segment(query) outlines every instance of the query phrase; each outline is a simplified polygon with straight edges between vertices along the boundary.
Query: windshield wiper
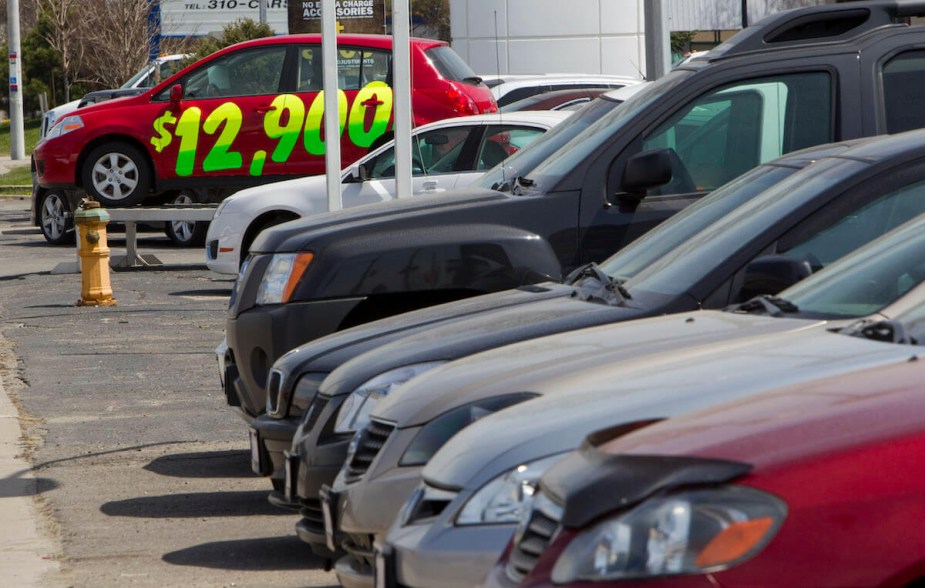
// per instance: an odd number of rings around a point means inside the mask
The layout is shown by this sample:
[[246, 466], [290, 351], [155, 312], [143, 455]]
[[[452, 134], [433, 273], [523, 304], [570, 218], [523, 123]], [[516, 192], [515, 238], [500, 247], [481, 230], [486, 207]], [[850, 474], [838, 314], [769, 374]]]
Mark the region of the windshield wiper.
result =
[[606, 303], [610, 305], [625, 305], [626, 301], [632, 299], [630, 293], [623, 287], [622, 282], [605, 273], [596, 263], [592, 262], [575, 270], [566, 277], [565, 284], [575, 287], [571, 296], [587, 301], [597, 301]]
[[918, 343], [915, 337], [911, 336], [907, 331], [903, 323], [895, 320], [880, 320], [862, 319], [843, 328], [840, 332], [845, 335], [865, 338], [872, 340], [890, 343], [914, 345]]
[[745, 302], [728, 307], [726, 311], [747, 313], [758, 312], [763, 312], [773, 317], [779, 317], [784, 315], [784, 313], [795, 313], [799, 312], [798, 306], [787, 300], [780, 297], [768, 295], [761, 295], [752, 298]]

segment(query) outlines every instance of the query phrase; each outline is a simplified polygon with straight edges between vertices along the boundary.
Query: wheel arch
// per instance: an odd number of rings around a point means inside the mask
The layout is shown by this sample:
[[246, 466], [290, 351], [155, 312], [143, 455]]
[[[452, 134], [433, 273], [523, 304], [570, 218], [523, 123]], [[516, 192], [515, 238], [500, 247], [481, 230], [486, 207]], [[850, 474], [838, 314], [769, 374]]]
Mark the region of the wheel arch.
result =
[[250, 246], [261, 231], [270, 226], [301, 218], [301, 215], [294, 211], [286, 209], [274, 209], [263, 212], [254, 218], [246, 228], [242, 237], [240, 251], [239, 264], [242, 263]]
[[128, 135], [118, 134], [106, 134], [95, 138], [90, 141], [82, 148], [77, 160], [75, 168], [75, 185], [79, 187], [83, 187], [83, 168], [89, 153], [98, 146], [108, 143], [115, 142], [122, 142], [131, 145], [140, 150], [144, 157], [144, 162], [148, 169], [151, 179], [151, 189], [159, 189], [157, 171], [150, 153], [144, 144], [136, 138]]

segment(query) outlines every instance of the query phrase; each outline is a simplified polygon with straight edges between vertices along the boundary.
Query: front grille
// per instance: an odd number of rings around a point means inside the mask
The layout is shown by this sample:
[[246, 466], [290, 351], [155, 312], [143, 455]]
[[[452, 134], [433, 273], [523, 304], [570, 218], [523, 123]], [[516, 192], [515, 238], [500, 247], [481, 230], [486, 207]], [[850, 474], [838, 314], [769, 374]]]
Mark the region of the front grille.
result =
[[213, 240], [208, 242], [206, 250], [207, 250], [207, 255], [209, 260], [215, 260], [217, 257], [219, 243], [218, 240]]
[[374, 536], [369, 534], [346, 534], [343, 544], [343, 548], [354, 560], [354, 566], [359, 571], [368, 573], [371, 575], [375, 565], [375, 555], [373, 547]]
[[305, 414], [304, 419], [303, 434], [307, 433], [313, 429], [325, 407], [329, 401], [329, 397], [318, 394], [314, 398], [312, 402], [309, 406]]
[[345, 466], [346, 482], [353, 482], [359, 480], [367, 471], [395, 428], [395, 425], [373, 420], [372, 419], [367, 427], [358, 433], [358, 438], [356, 442], [356, 449], [350, 457]]
[[323, 536], [325, 532], [324, 519], [321, 503], [320, 499], [316, 498], [310, 499], [301, 499], [301, 505], [300, 514], [306, 527], [312, 532], [318, 535]]
[[272, 370], [267, 385], [267, 400], [266, 411], [271, 414], [276, 413], [279, 405], [279, 401], [281, 390], [281, 385], [283, 380], [282, 375], [278, 370]]
[[562, 509], [543, 494], [539, 493], [535, 498], [527, 523], [516, 537], [506, 568], [506, 574], [513, 581], [519, 583], [530, 573], [560, 527]]

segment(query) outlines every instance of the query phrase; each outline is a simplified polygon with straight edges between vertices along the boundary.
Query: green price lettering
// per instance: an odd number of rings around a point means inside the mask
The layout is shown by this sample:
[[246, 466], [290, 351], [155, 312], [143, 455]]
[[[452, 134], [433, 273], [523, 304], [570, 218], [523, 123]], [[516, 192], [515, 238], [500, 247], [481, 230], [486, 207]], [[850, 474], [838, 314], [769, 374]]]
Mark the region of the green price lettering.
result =
[[203, 126], [203, 130], [206, 134], [214, 135], [221, 126], [222, 130], [215, 144], [203, 161], [203, 171], [208, 172], [241, 168], [244, 163], [240, 152], [230, 151], [231, 144], [240, 131], [243, 120], [241, 109], [235, 103], [227, 102], [215, 109], [207, 118]]
[[[241, 169], [244, 165], [243, 153], [230, 149], [244, 125], [242, 110], [233, 102], [226, 102], [211, 112], [203, 122], [201, 109], [197, 107], [187, 108], [177, 117], [168, 110], [153, 121], [153, 132], [150, 142], [157, 152], [161, 153], [172, 144], [175, 137], [179, 139], [175, 169], [178, 176], [185, 177], [194, 174], [200, 133], [219, 136], [201, 163], [204, 173]], [[284, 163], [290, 159], [301, 134], [305, 151], [312, 156], [324, 156], [326, 142], [323, 137], [324, 94], [320, 91], [306, 110], [305, 104], [298, 95], [284, 94], [275, 97], [264, 117], [263, 130], [266, 137], [278, 141], [268, 159], [276, 163]], [[349, 105], [345, 92], [338, 90], [339, 138], [347, 128], [350, 141], [358, 147], [367, 148], [387, 130], [393, 105], [392, 89], [383, 82], [372, 82], [358, 92], [353, 104]], [[269, 154], [261, 149], [254, 152], [248, 171], [253, 176], [261, 176]], [[371, 123], [366, 127], [372, 110]]]

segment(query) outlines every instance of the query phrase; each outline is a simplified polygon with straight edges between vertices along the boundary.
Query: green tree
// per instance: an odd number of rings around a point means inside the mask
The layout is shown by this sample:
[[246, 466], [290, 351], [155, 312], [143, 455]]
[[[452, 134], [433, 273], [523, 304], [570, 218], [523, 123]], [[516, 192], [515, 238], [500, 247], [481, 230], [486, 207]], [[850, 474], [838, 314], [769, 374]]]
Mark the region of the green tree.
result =
[[240, 19], [224, 26], [220, 38], [212, 37], [204, 37], [197, 42], [192, 51], [192, 55], [186, 60], [185, 64], [192, 63], [223, 48], [243, 41], [271, 36], [275, 34], [269, 23], [260, 23], [251, 19]]

